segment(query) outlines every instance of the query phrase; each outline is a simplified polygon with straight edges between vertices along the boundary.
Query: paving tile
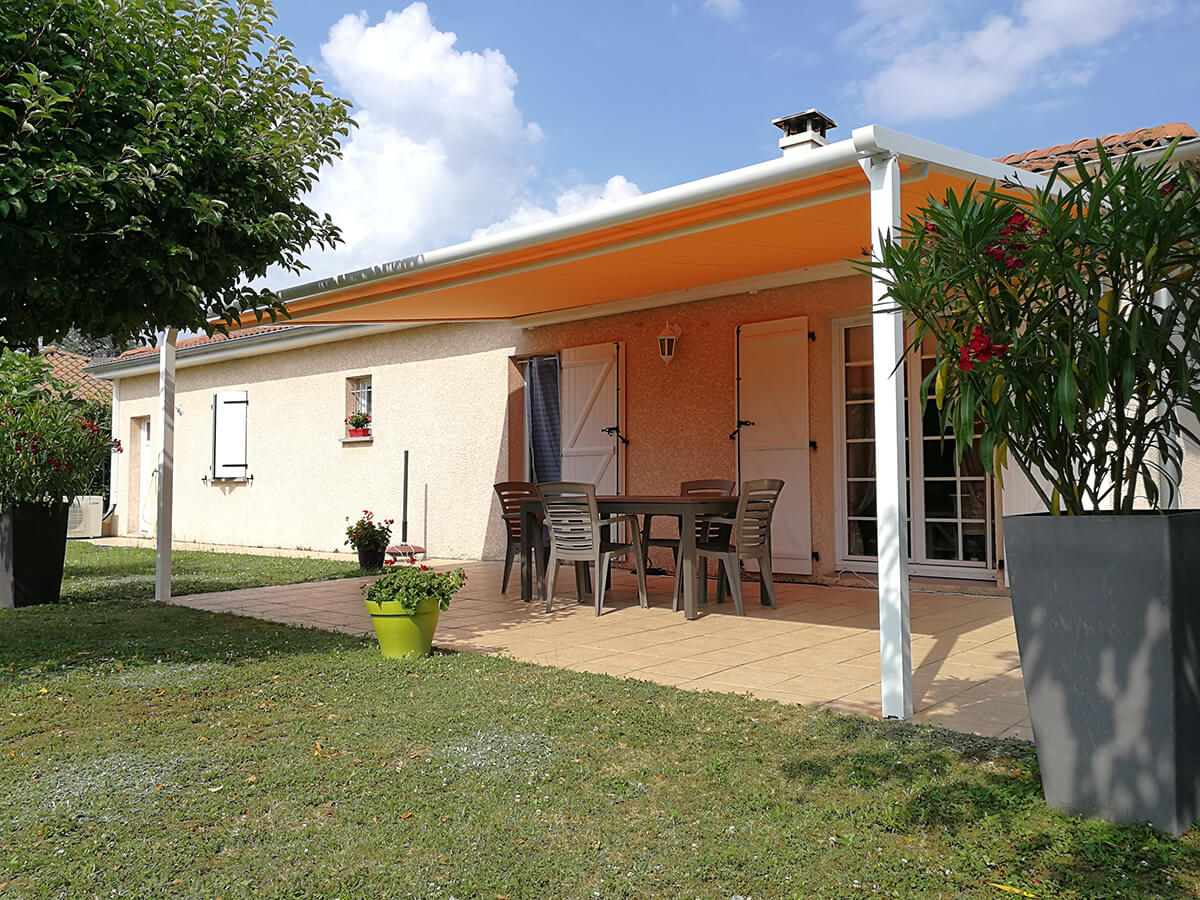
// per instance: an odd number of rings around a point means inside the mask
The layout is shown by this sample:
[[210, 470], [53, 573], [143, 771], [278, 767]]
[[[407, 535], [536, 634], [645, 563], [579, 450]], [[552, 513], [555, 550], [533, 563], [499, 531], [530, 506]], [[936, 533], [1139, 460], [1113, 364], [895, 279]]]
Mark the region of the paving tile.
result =
[[[601, 617], [595, 617], [591, 603], [573, 603], [573, 578], [562, 573], [553, 610], [546, 614], [543, 602], [522, 603], [515, 585], [500, 595], [499, 563], [466, 563], [472, 580], [441, 619], [436, 646], [499, 653], [542, 664], [650, 680], [690, 690], [718, 690], [878, 716], [879, 696], [878, 600], [873, 588], [778, 584], [779, 610], [759, 604], [757, 584], [745, 583], [746, 617], [735, 616], [731, 604], [706, 603], [694, 622], [670, 610], [670, 578], [650, 579], [650, 609], [639, 608], [633, 575], [617, 571]], [[911, 596], [913, 621], [914, 699], [919, 719], [978, 733], [1027, 736], [1029, 727], [1008, 599], [915, 591]], [[172, 598], [181, 605], [354, 634], [372, 634], [360, 592], [370, 577], [249, 589]], [[462, 565], [452, 561], [438, 563], [439, 568]]]

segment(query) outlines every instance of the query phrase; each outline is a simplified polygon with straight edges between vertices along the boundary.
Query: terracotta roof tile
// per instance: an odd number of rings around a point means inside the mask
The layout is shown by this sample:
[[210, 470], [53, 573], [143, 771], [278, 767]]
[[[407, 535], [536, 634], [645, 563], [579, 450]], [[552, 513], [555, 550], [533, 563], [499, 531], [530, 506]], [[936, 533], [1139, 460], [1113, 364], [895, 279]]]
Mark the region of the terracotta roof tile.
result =
[[999, 162], [1037, 172], [1049, 171], [1057, 164], [1073, 165], [1077, 160], [1089, 161], [1096, 158], [1096, 147], [1098, 142], [1107, 150], [1119, 154], [1158, 147], [1164, 147], [1177, 136], [1185, 140], [1197, 138], [1197, 132], [1189, 125], [1182, 123], [1170, 123], [1154, 127], [1140, 128], [1130, 132], [1109, 134], [1099, 138], [1080, 139], [1068, 144], [1059, 144], [1051, 147], [1024, 151], [999, 158]]
[[[269, 332], [287, 330], [302, 326], [287, 324], [276, 324], [250, 327], [234, 331], [227, 335], [215, 334], [211, 336], [204, 335], [180, 339], [176, 346], [178, 350], [201, 346], [223, 341], [235, 340]], [[131, 349], [121, 354], [117, 359], [124, 360], [157, 354], [157, 348], [150, 346]]]
[[52, 345], [42, 350], [41, 358], [50, 364], [53, 376], [62, 381], [75, 386], [73, 393], [77, 396], [88, 399], [107, 400], [111, 397], [111, 383], [98, 379], [83, 370], [91, 362], [89, 357], [62, 350]]

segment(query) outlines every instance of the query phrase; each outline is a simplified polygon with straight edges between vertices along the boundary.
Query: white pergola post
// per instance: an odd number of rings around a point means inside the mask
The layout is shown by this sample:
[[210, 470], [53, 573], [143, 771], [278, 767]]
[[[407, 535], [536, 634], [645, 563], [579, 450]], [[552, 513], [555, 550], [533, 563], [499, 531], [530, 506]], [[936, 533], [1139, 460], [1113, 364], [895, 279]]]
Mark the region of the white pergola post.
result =
[[177, 330], [169, 327], [161, 334], [159, 352], [159, 405], [160, 423], [157, 471], [158, 487], [156, 530], [156, 565], [155, 598], [157, 602], [167, 602], [171, 597], [173, 484], [176, 359]]
[[[882, 714], [884, 718], [909, 719], [913, 713], [908, 560], [904, 372], [901, 362], [905, 356], [906, 340], [903, 315], [886, 297], [886, 286], [878, 277], [872, 276], [872, 314], [878, 565]], [[870, 212], [873, 258], [880, 258], [883, 245], [900, 226], [901, 209], [899, 160], [895, 154], [860, 161], [870, 181]]]

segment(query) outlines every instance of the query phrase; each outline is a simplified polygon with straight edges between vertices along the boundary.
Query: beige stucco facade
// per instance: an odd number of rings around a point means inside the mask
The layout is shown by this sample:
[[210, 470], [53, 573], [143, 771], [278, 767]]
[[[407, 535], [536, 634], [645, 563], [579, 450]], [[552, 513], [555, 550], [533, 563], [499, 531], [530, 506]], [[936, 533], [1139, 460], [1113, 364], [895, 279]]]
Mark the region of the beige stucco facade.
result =
[[[343, 549], [346, 516], [356, 517], [364, 508], [396, 520], [395, 535], [400, 538], [403, 451], [410, 450], [409, 538], [442, 556], [479, 558], [502, 552], [501, 531], [491, 515], [491, 484], [507, 473], [507, 379], [516, 330], [507, 326], [433, 325], [239, 360], [179, 368], [176, 399], [174, 537], [186, 541], [324, 550]], [[247, 391], [247, 460], [252, 481], [215, 484], [203, 480], [209, 473], [212, 449], [212, 394], [219, 389]], [[371, 374], [375, 393], [373, 440], [343, 443], [346, 378]], [[158, 442], [157, 376], [145, 375], [121, 380], [117, 421], [118, 434], [130, 435], [132, 419], [150, 415], [153, 440]], [[120, 533], [137, 532], [139, 496], [136, 453], [120, 456], [116, 486]]]

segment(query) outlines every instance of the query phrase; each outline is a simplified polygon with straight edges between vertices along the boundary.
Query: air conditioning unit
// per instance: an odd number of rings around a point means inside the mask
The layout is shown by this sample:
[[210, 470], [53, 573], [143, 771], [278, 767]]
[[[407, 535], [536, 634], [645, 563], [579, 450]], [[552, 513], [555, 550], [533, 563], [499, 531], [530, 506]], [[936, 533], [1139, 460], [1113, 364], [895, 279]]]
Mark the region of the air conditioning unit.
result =
[[104, 506], [103, 496], [78, 496], [70, 505], [68, 513], [68, 538], [95, 538], [101, 535]]

